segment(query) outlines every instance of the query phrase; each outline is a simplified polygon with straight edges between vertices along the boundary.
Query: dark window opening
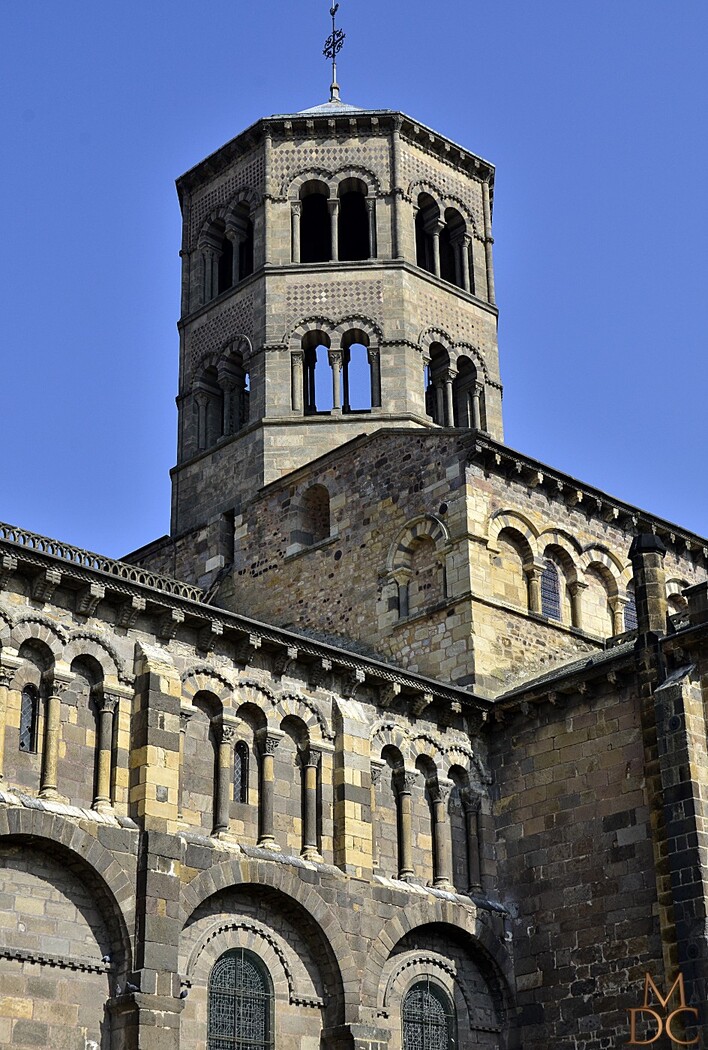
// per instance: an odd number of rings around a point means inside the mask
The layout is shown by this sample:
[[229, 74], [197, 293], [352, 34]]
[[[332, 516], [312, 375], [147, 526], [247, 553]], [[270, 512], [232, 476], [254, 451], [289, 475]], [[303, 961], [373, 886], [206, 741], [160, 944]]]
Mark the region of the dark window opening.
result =
[[450, 227], [446, 226], [440, 231], [440, 275], [442, 279], [450, 283], [457, 284], [457, 270], [455, 258], [455, 248], [451, 241]]
[[315, 544], [330, 537], [330, 502], [328, 490], [323, 485], [314, 485], [305, 492], [302, 499], [300, 541], [307, 545]]
[[339, 205], [338, 230], [339, 256], [340, 261], [349, 261], [364, 260], [370, 258], [369, 229], [369, 219], [365, 196], [359, 191], [353, 190], [341, 194]]
[[[342, 351], [342, 408], [345, 413], [364, 411], [370, 411], [372, 407], [372, 382], [371, 365], [369, 361], [367, 348], [365, 344], [357, 341], [352, 343]], [[365, 338], [362, 332], [357, 334], [359, 339]]]
[[239, 244], [239, 277], [241, 281], [252, 274], [254, 269], [254, 228], [252, 220], [248, 219], [245, 224], [244, 234]]
[[310, 415], [331, 411], [333, 404], [332, 370], [329, 363], [329, 347], [325, 341], [327, 337], [323, 332], [314, 331], [306, 334], [302, 342], [304, 352], [303, 371], [303, 394], [304, 414]]
[[302, 201], [300, 254], [301, 262], [306, 263], [326, 262], [331, 260], [331, 224], [327, 197], [323, 193], [315, 192], [304, 197]]
[[19, 750], [25, 752], [37, 752], [37, 728], [39, 708], [39, 695], [37, 689], [32, 685], [26, 685], [22, 691], [21, 700], [19, 743]]
[[627, 596], [628, 600], [624, 610], [624, 625], [625, 631], [634, 631], [638, 629], [638, 624], [636, 603], [635, 590], [634, 586], [631, 582], [627, 588]]
[[218, 283], [217, 294], [220, 294], [233, 286], [233, 273], [234, 249], [232, 241], [228, 238], [224, 238], [221, 245], [221, 253], [218, 260]]
[[417, 265], [431, 273], [435, 273], [435, 260], [433, 230], [437, 228], [440, 215], [439, 210], [432, 197], [426, 193], [421, 193], [418, 199], [418, 209], [415, 219], [416, 249], [416, 257]]

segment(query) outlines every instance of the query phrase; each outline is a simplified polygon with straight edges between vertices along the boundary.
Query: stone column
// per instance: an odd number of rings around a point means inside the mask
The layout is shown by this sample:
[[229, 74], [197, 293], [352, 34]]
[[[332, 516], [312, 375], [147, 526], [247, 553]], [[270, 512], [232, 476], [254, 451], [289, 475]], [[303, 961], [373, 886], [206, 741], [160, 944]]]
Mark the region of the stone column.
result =
[[469, 893], [480, 892], [482, 887], [481, 880], [480, 851], [480, 832], [479, 821], [481, 798], [468, 790], [463, 794], [462, 799], [465, 817], [469, 888]]
[[181, 820], [183, 816], [182, 807], [182, 798], [184, 786], [184, 763], [185, 739], [189, 723], [193, 713], [193, 709], [185, 708], [181, 708], [180, 713], [179, 761], [177, 818]]
[[386, 764], [383, 760], [377, 759], [372, 759], [370, 768], [371, 788], [371, 800], [370, 804], [372, 837], [372, 871], [378, 871], [380, 867], [380, 849], [375, 832], [378, 830], [376, 826], [376, 788]]
[[368, 216], [369, 234], [369, 258], [374, 260], [377, 256], [377, 241], [376, 218], [376, 202], [374, 197], [367, 197], [366, 204]]
[[330, 216], [331, 240], [331, 261], [335, 262], [339, 261], [338, 223], [339, 207], [339, 198], [329, 199], [328, 204]]
[[471, 238], [469, 234], [465, 234], [462, 238], [460, 246], [462, 273], [462, 287], [467, 293], [471, 292], [470, 259], [470, 250]]
[[612, 615], [613, 629], [613, 634], [617, 635], [625, 633], [625, 608], [628, 603], [628, 599], [624, 596], [616, 595], [610, 598], [609, 602]]
[[39, 798], [54, 800], [60, 800], [57, 781], [58, 770], [59, 747], [61, 735], [61, 697], [70, 684], [70, 680], [55, 675], [50, 688], [50, 694], [47, 699], [44, 733], [44, 743]]
[[119, 696], [105, 692], [96, 702], [99, 720], [97, 789], [92, 808], [99, 812], [112, 811], [111, 784], [114, 716], [118, 706]]
[[475, 383], [471, 395], [472, 419], [472, 427], [478, 430], [482, 429], [482, 419], [481, 404], [483, 391], [483, 387], [480, 383]]
[[434, 886], [441, 888], [450, 888], [452, 884], [452, 845], [451, 830], [448, 812], [448, 802], [453, 785], [451, 782], [437, 780], [428, 787], [431, 792], [433, 807]]
[[483, 180], [482, 184], [485, 233], [485, 254], [487, 285], [487, 297], [490, 304], [496, 304], [494, 283], [493, 252], [492, 247], [494, 242], [491, 233], [491, 210], [489, 184]]
[[523, 567], [527, 578], [529, 610], [534, 613], [541, 614], [542, 610], [541, 591], [541, 579], [543, 567], [534, 564], [528, 567]]
[[300, 760], [302, 772], [302, 843], [301, 854], [305, 860], [318, 861], [322, 859], [318, 846], [317, 823], [317, 804], [318, 772], [321, 762], [321, 752], [311, 747], [300, 754]]
[[378, 347], [374, 348], [367, 348], [367, 355], [370, 367], [371, 375], [371, 400], [372, 408], [381, 408], [381, 382], [380, 359], [380, 351]]
[[339, 351], [329, 351], [328, 358], [332, 373], [333, 407], [333, 411], [341, 411], [341, 379], [340, 372], [342, 364], [342, 353]]
[[233, 779], [233, 751], [236, 738], [236, 725], [222, 721], [217, 728], [219, 742], [218, 749], [214, 826], [214, 834], [224, 833], [228, 831], [230, 820], [231, 787]]
[[402, 125], [402, 118], [394, 118], [392, 133], [392, 156], [391, 160], [392, 174], [392, 198], [394, 243], [392, 253], [394, 258], [402, 258], [404, 242], [402, 220], [401, 177], [401, 144], [400, 133]]
[[454, 425], [454, 410], [453, 387], [453, 383], [456, 373], [451, 370], [447, 370], [444, 374], [443, 380], [444, 384], [445, 408], [445, 425], [451, 427]]
[[206, 449], [207, 437], [207, 410], [209, 399], [205, 391], [197, 390], [194, 395], [198, 407], [197, 444], [197, 450], [200, 451]]
[[300, 233], [302, 206], [301, 200], [291, 203], [291, 227], [292, 249], [292, 259], [293, 263], [300, 263], [301, 259], [301, 250]]
[[583, 612], [582, 593], [587, 589], [588, 585], [580, 581], [576, 581], [568, 585], [570, 597], [572, 626], [579, 629], [583, 629]]
[[258, 843], [259, 847], [276, 851], [280, 849], [275, 841], [274, 828], [274, 755], [278, 745], [284, 734], [278, 731], [264, 730], [259, 733], [260, 753], [261, 760], [260, 767], [260, 777], [259, 806], [260, 826]]
[[440, 250], [439, 239], [441, 231], [445, 228], [445, 223], [441, 220], [436, 220], [430, 231], [432, 239], [432, 262], [434, 275], [440, 277]]
[[2, 784], [4, 777], [5, 732], [7, 717], [7, 708], [9, 689], [15, 671], [0, 665], [0, 784]]
[[436, 421], [440, 426], [445, 426], [445, 397], [444, 386], [442, 378], [436, 377], [433, 382], [435, 394], [437, 417]]
[[304, 391], [303, 376], [304, 352], [303, 350], [291, 352], [291, 402], [293, 411], [298, 414], [302, 414], [304, 410], [303, 403], [303, 389]]
[[417, 778], [417, 773], [405, 771], [399, 774], [397, 788], [398, 814], [398, 835], [399, 867], [398, 878], [405, 880], [411, 878], [414, 874], [412, 859], [412, 825], [411, 792]]

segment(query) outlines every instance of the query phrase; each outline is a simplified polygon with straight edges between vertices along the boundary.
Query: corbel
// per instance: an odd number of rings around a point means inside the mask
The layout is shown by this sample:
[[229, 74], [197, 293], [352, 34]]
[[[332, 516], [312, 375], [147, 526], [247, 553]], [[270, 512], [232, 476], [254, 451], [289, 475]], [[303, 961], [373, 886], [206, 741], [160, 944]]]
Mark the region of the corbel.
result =
[[238, 640], [235, 645], [235, 658], [236, 662], [241, 664], [245, 667], [250, 663], [257, 651], [261, 648], [262, 640], [260, 635], [253, 633], [249, 633]]
[[0, 588], [4, 588], [10, 577], [17, 571], [17, 558], [13, 555], [7, 554], [3, 554], [0, 560]]
[[118, 624], [121, 627], [127, 629], [133, 627], [139, 615], [145, 612], [146, 606], [146, 599], [139, 596], [134, 596], [122, 602], [119, 607]]
[[51, 601], [56, 589], [60, 585], [62, 578], [62, 574], [58, 569], [50, 568], [39, 573], [32, 582], [32, 598], [37, 601], [46, 603]]
[[390, 708], [400, 695], [401, 691], [401, 687], [400, 683], [394, 682], [387, 682], [381, 685], [379, 693], [379, 706], [384, 709]]
[[213, 651], [217, 641], [222, 637], [224, 629], [223, 624], [217, 620], [212, 620], [198, 631], [198, 635], [197, 646], [199, 650], [207, 654]]
[[359, 668], [348, 670], [342, 677], [342, 695], [349, 700], [354, 698], [360, 686], [364, 684], [366, 676], [364, 671]]
[[288, 646], [287, 648], [279, 650], [272, 658], [272, 662], [273, 672], [276, 677], [281, 678], [285, 675], [296, 662], [298, 657], [298, 649], [294, 646]]
[[76, 610], [77, 614], [89, 617], [93, 615], [100, 602], [105, 596], [105, 586], [99, 583], [93, 583], [78, 592], [76, 603]]
[[165, 611], [163, 615], [159, 618], [158, 634], [160, 638], [166, 641], [172, 640], [176, 635], [178, 627], [183, 623], [185, 617], [183, 611], [179, 609], [174, 608]]
[[308, 679], [311, 686], [316, 689], [321, 686], [332, 669], [332, 663], [330, 659], [323, 657], [321, 660], [314, 663], [308, 668]]

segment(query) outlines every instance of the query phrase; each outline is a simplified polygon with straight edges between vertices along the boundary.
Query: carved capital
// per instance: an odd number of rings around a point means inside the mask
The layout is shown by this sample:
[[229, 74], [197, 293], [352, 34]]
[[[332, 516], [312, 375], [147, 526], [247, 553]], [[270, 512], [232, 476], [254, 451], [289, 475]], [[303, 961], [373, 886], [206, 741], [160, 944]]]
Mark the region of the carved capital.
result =
[[451, 793], [455, 786], [454, 782], [443, 779], [436, 778], [435, 785], [431, 789], [432, 797], [446, 804], [450, 797]]
[[74, 677], [56, 672], [48, 680], [48, 691], [49, 695], [57, 697], [61, 699], [66, 692], [71, 687]]
[[332, 369], [338, 371], [342, 366], [342, 352], [338, 350], [330, 350], [328, 353], [329, 364]]
[[410, 794], [413, 788], [418, 782], [419, 776], [416, 771], [405, 770], [400, 772], [397, 778], [398, 784], [397, 784], [399, 794]]
[[461, 792], [461, 797], [466, 814], [474, 815], [479, 811], [481, 806], [481, 796], [468, 787]]
[[379, 359], [380, 355], [380, 351], [378, 347], [367, 347], [367, 357], [369, 364], [375, 364]]
[[274, 755], [279, 744], [285, 735], [283, 732], [279, 731], [266, 729], [259, 732], [258, 739], [262, 755]]
[[180, 721], [180, 732], [184, 734], [187, 730], [190, 721], [194, 712], [192, 708], [182, 708], [179, 713]]
[[372, 786], [375, 786], [379, 781], [383, 772], [387, 764], [379, 760], [373, 760], [371, 764], [370, 773]]
[[120, 697], [116, 694], [108, 692], [104, 692], [102, 696], [97, 696], [95, 702], [96, 702], [96, 706], [100, 713], [106, 713], [113, 716], [119, 704]]
[[222, 719], [219, 729], [220, 729], [220, 739], [222, 743], [235, 744], [239, 735], [238, 725], [232, 722], [226, 721]]

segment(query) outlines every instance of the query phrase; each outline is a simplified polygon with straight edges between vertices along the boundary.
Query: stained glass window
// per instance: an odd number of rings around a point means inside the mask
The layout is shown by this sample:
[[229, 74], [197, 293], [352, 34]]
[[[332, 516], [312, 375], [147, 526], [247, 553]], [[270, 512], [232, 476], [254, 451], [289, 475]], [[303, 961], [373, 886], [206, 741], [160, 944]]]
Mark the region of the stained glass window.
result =
[[37, 746], [36, 742], [39, 700], [37, 689], [32, 685], [28, 685], [23, 688], [21, 699], [19, 750], [25, 752], [35, 752]]
[[634, 584], [630, 582], [627, 588], [627, 596], [628, 600], [624, 610], [624, 623], [625, 631], [632, 631], [637, 630], [638, 625], [637, 616], [635, 592]]
[[558, 569], [552, 561], [546, 558], [541, 578], [541, 603], [543, 615], [557, 620], [561, 620], [560, 588], [559, 583]]
[[267, 970], [255, 954], [245, 949], [235, 949], [224, 954], [215, 964], [210, 975], [208, 989], [208, 1025], [207, 1050], [269, 1050], [272, 1046], [271, 1034], [272, 986]]
[[439, 986], [428, 980], [424, 980], [414, 985], [405, 997], [403, 1005], [403, 1050], [452, 1050], [455, 1043], [455, 1019], [453, 1006], [448, 996]]
[[249, 754], [248, 746], [243, 740], [236, 744], [234, 756], [234, 801], [240, 803], [248, 803], [248, 798]]

